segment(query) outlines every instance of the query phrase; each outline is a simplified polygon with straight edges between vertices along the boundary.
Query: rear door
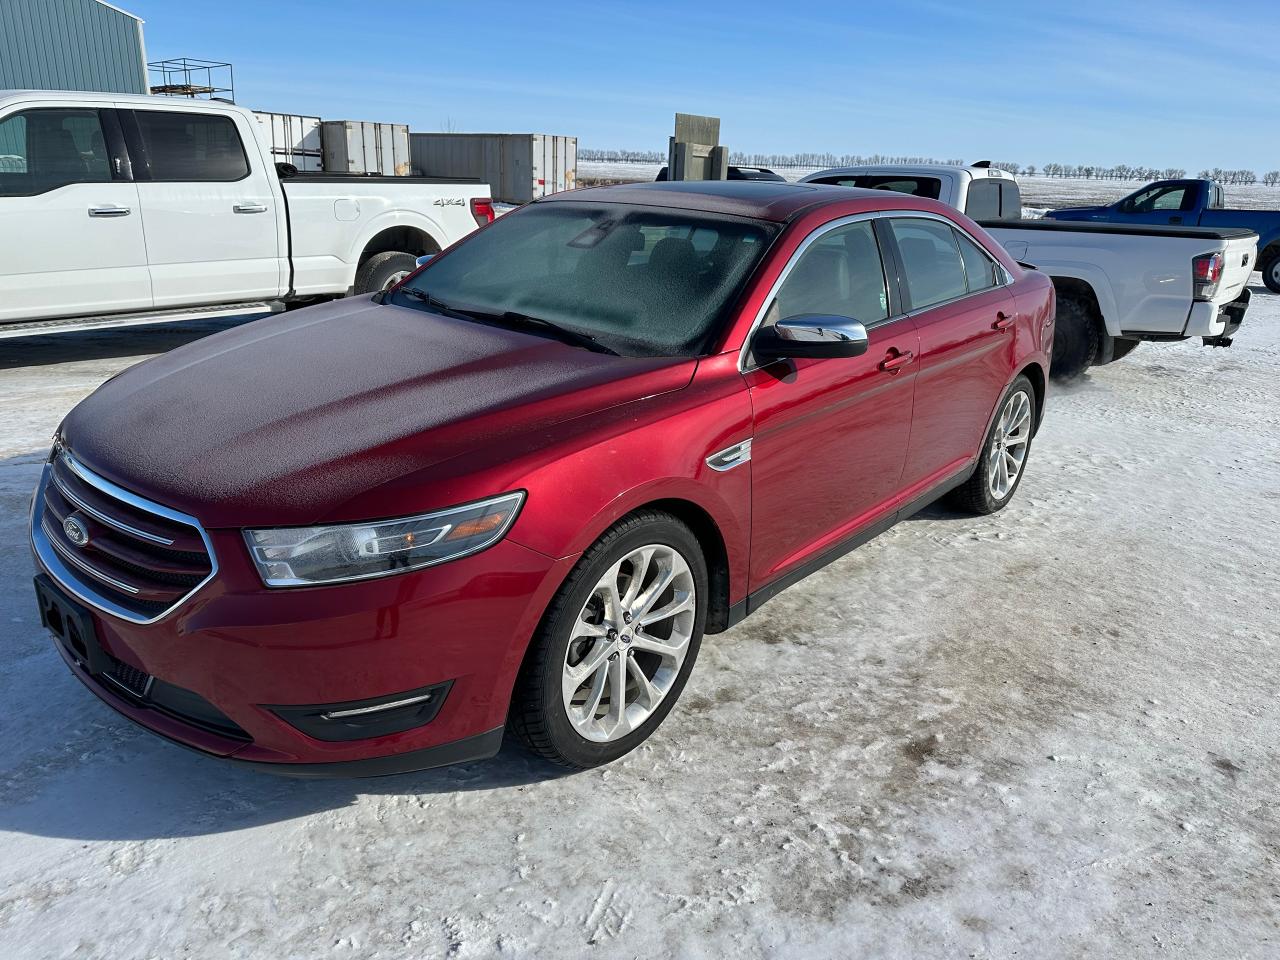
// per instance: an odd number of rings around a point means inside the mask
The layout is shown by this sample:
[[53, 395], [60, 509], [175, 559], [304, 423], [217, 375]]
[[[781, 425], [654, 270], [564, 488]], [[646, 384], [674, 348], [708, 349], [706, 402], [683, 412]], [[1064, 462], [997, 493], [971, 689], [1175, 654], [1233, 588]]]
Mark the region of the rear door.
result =
[[1010, 275], [974, 239], [942, 217], [926, 214], [894, 216], [879, 223], [898, 263], [908, 307], [919, 334], [920, 348], [912, 429], [903, 475], [904, 491], [924, 490], [964, 468], [977, 455], [991, 414], [1012, 374], [1016, 304], [1009, 290]]
[[153, 304], [136, 186], [130, 179], [114, 110], [97, 108], [32, 106], [0, 118], [0, 321], [144, 310]]
[[918, 338], [913, 320], [900, 314], [891, 298], [871, 217], [846, 218], [819, 228], [800, 246], [772, 292], [761, 325], [804, 314], [834, 315], [858, 320], [867, 327], [871, 346], [863, 356], [845, 359], [803, 359], [759, 365], [748, 351], [743, 362], [756, 420], [751, 452], [752, 490], [751, 590], [796, 570], [883, 515], [898, 491], [910, 431]]
[[275, 174], [262, 159], [249, 124], [242, 115], [192, 110], [139, 108], [123, 114], [144, 223], [149, 263], [156, 307], [162, 307], [272, 298], [281, 295], [284, 267], [277, 228], [277, 202], [270, 184]]

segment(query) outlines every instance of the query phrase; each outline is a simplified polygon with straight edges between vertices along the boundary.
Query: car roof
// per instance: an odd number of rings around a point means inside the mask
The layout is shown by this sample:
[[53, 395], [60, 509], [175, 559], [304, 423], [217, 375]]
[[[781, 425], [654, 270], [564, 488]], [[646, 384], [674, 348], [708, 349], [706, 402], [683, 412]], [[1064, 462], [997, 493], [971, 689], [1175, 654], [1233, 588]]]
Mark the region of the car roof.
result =
[[896, 208], [945, 209], [941, 204], [908, 195], [830, 185], [751, 180], [720, 181], [685, 181], [640, 183], [584, 188], [559, 193], [534, 202], [539, 203], [599, 202], [693, 210], [777, 222], [787, 222], [817, 207], [860, 200], [858, 206], [870, 211], [892, 206]]

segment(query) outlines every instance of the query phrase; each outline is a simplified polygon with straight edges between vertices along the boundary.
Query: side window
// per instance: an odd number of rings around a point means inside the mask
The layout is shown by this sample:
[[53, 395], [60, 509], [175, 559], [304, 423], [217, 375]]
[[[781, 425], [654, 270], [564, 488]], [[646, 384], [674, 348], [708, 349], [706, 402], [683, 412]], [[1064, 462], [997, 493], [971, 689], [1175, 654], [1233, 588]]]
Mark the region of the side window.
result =
[[1000, 208], [1000, 181], [992, 179], [974, 179], [970, 184], [968, 194], [965, 213], [972, 219], [980, 221], [999, 219], [1001, 215]]
[[226, 116], [207, 114], [139, 110], [134, 112], [146, 153], [148, 169], [152, 180], [174, 182], [229, 182], [244, 179], [249, 173], [249, 166], [243, 145], [233, 120]]
[[69, 184], [85, 182], [106, 182], [111, 180], [110, 162], [98, 112], [94, 110], [57, 108], [29, 110], [0, 120], [0, 196], [28, 196], [46, 192]]
[[1158, 196], [1151, 205], [1151, 210], [1182, 210], [1187, 192], [1185, 188], [1176, 188], [1167, 191]]
[[917, 310], [966, 295], [968, 291], [964, 266], [954, 229], [942, 222], [921, 218], [894, 218], [890, 222], [901, 257], [912, 310]]
[[766, 316], [766, 323], [807, 314], [830, 315], [850, 318], [867, 325], [888, 318], [888, 301], [883, 265], [871, 221], [859, 221], [831, 230], [810, 244], [790, 270]]
[[998, 276], [995, 262], [975, 243], [962, 233], [956, 231], [955, 235], [958, 243], [965, 272], [968, 291], [971, 293], [989, 289], [998, 285]]

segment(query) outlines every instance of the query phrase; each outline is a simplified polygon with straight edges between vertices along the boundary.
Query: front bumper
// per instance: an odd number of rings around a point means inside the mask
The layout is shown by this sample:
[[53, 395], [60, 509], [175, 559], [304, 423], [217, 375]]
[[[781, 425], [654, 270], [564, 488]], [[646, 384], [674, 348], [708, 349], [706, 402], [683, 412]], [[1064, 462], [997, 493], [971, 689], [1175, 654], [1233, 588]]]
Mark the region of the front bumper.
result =
[[[91, 610], [94, 629], [103, 650], [122, 664], [204, 699], [243, 732], [232, 735], [163, 710], [89, 672], [59, 641], [58, 648], [71, 670], [102, 700], [127, 718], [182, 746], [264, 769], [300, 776], [373, 776], [492, 756], [500, 744], [515, 675], [542, 613], [569, 566], [507, 540], [471, 557], [395, 577], [315, 588], [269, 589], [263, 587], [245, 551], [238, 529], [208, 532], [220, 566], [216, 577], [174, 610], [153, 623], [133, 623], [100, 610]], [[448, 692], [428, 722], [393, 734], [334, 742], [309, 736], [286, 719], [288, 705], [344, 704], [440, 685]]]

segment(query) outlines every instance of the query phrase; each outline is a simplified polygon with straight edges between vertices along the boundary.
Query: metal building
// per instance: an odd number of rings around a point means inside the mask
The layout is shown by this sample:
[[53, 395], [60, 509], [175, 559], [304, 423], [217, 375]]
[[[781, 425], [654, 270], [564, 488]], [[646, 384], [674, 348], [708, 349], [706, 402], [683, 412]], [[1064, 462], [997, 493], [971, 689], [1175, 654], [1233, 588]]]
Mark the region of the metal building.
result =
[[0, 0], [0, 89], [48, 89], [99, 91], [140, 94], [149, 92], [141, 19], [101, 0]]

